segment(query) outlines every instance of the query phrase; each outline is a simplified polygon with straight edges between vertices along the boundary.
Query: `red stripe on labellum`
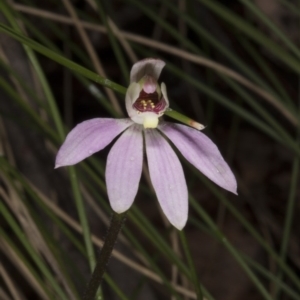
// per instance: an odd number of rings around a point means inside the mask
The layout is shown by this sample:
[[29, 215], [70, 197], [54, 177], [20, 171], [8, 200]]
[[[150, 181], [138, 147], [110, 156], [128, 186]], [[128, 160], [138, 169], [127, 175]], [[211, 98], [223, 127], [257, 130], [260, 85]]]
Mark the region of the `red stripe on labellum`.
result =
[[166, 102], [164, 98], [162, 97], [159, 99], [158, 93], [156, 91], [153, 93], [146, 93], [143, 89], [140, 93], [138, 98], [133, 105], [133, 107], [137, 110], [141, 112], [153, 112], [157, 114], [158, 114], [163, 110], [164, 110], [166, 106]]

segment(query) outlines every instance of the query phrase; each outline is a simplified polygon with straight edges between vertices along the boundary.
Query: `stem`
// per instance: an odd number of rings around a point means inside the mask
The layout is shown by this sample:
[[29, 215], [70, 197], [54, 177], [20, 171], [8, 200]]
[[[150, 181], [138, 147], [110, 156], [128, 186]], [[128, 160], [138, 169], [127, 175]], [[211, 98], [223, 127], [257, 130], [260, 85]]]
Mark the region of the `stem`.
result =
[[126, 215], [125, 213], [121, 214], [113, 213], [110, 226], [102, 248], [95, 267], [94, 271], [86, 289], [83, 300], [94, 300], [97, 290], [100, 285], [108, 263], [110, 257], [119, 233], [122, 227], [125, 220]]

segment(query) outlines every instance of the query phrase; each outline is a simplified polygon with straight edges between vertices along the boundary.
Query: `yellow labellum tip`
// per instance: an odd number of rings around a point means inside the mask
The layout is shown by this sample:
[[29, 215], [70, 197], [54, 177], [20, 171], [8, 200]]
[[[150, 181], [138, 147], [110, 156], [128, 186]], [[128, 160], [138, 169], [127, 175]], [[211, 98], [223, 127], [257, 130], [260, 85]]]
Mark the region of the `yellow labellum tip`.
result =
[[158, 117], [154, 116], [148, 116], [144, 118], [143, 124], [144, 128], [156, 128], [158, 124]]

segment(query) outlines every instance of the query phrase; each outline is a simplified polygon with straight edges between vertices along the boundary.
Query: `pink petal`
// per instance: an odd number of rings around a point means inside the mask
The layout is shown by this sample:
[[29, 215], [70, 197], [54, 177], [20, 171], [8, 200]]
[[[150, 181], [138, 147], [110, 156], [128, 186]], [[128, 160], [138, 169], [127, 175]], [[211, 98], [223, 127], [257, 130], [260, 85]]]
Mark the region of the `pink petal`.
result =
[[73, 165], [92, 155], [94, 153], [106, 147], [114, 138], [128, 127], [134, 123], [129, 119], [114, 119], [96, 118], [80, 123], [67, 135], [66, 139], [57, 154], [55, 168], [61, 167], [62, 166]]
[[224, 160], [217, 147], [206, 135], [197, 130], [184, 125], [167, 123], [164, 123], [158, 126], [158, 127], [174, 144], [179, 150], [185, 158], [211, 180], [221, 187], [237, 195], [237, 185], [235, 177], [227, 164]]
[[148, 75], [154, 77], [157, 81], [164, 66], [165, 66], [165, 62], [159, 59], [150, 58], [146, 58], [146, 59], [140, 61], [134, 64], [131, 70], [130, 77], [130, 83], [134, 82], [138, 82], [146, 75]]
[[108, 156], [106, 168], [106, 182], [108, 195], [112, 209], [118, 213], [122, 213], [130, 208], [137, 193], [142, 172], [143, 152], [143, 144], [142, 127], [139, 125], [134, 125], [123, 133], [113, 146]]
[[188, 194], [186, 182], [181, 164], [177, 156], [169, 144], [161, 135], [157, 130], [147, 129], [145, 131], [146, 145], [146, 150], [150, 175], [153, 186], [162, 209], [168, 219], [177, 229], [181, 230], [186, 224], [188, 213]]

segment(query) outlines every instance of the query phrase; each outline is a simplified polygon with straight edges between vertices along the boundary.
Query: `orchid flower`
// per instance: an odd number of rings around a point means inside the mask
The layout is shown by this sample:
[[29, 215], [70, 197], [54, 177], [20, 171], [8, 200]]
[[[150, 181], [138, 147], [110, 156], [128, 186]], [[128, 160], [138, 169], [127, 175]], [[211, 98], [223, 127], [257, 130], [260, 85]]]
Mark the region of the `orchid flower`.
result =
[[112, 209], [117, 213], [123, 213], [131, 207], [137, 193], [141, 176], [145, 148], [151, 181], [162, 210], [171, 224], [180, 230], [185, 226], [188, 214], [188, 194], [186, 181], [180, 161], [171, 146], [170, 142], [176, 147], [187, 160], [212, 181], [221, 187], [236, 194], [237, 184], [234, 176], [229, 167], [222, 157], [216, 145], [205, 135], [196, 129], [183, 125], [161, 121], [160, 118], [169, 106], [169, 102], [165, 83], [158, 84], [158, 79], [165, 64], [161, 59], [148, 58], [140, 61], [133, 65], [130, 75], [130, 83], [126, 95], [126, 108], [130, 118], [124, 119], [98, 118], [85, 121], [77, 125], [67, 136], [65, 141], [59, 150], [56, 159], [56, 168], [75, 164], [90, 156], [108, 145], [119, 135], [108, 155], [105, 174], [108, 196]]

